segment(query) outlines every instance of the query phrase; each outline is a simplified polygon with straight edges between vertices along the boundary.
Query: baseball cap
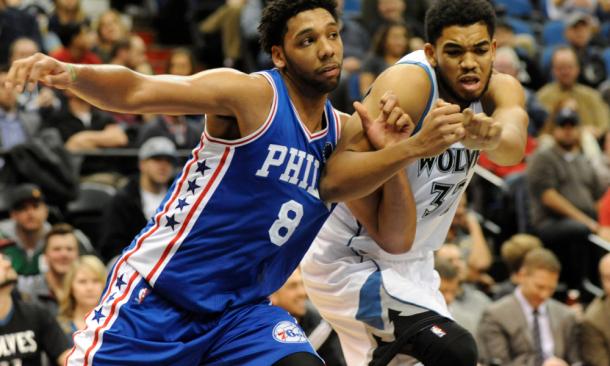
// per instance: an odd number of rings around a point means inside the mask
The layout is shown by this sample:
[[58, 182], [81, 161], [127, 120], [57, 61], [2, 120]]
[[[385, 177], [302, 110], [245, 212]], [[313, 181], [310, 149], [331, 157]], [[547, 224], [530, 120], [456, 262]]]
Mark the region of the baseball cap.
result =
[[27, 184], [22, 184], [16, 187], [12, 190], [10, 190], [10, 194], [7, 198], [8, 203], [11, 210], [15, 210], [26, 201], [41, 202], [45, 201], [41, 190], [38, 186], [34, 184], [26, 183]]
[[556, 126], [560, 126], [563, 127], [567, 125], [577, 126], [579, 123], [579, 117], [576, 111], [570, 108], [562, 108], [559, 112], [555, 118], [555, 122]]
[[174, 143], [170, 139], [160, 136], [150, 138], [144, 142], [140, 148], [138, 154], [139, 160], [144, 160], [155, 157], [168, 157], [175, 160], [176, 154], [176, 148]]
[[588, 14], [584, 12], [580, 11], [575, 11], [568, 15], [568, 16], [565, 21], [566, 26], [568, 27], [572, 27], [581, 22], [585, 22], [586, 23], [591, 24], [593, 20], [591, 16]]

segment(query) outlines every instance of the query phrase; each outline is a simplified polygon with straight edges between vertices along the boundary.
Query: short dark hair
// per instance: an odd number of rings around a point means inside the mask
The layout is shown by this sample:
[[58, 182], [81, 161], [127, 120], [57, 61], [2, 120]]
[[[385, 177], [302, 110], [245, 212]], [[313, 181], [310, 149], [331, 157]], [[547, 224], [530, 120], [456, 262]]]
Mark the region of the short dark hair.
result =
[[63, 235], [72, 234], [76, 239], [78, 244], [78, 238], [76, 237], [75, 230], [70, 224], [64, 223], [57, 223], [51, 227], [51, 228], [46, 234], [44, 238], [44, 243], [43, 252], [47, 252], [46, 251], [48, 244], [50, 238], [57, 235]]
[[87, 30], [91, 27], [87, 21], [78, 21], [76, 22], [72, 22], [60, 25], [59, 30], [56, 32], [63, 46], [67, 48], [71, 45], [74, 39], [79, 35], [80, 35], [83, 30]]
[[453, 25], [466, 26], [482, 22], [486, 24], [490, 37], [493, 37], [495, 30], [496, 15], [493, 7], [488, 0], [436, 0], [428, 10], [425, 17], [425, 25], [427, 42], [434, 44], [441, 35], [445, 28]]
[[282, 45], [284, 37], [287, 31], [287, 23], [291, 18], [304, 11], [320, 8], [327, 10], [332, 15], [335, 20], [339, 20], [336, 10], [337, 5], [335, 0], [274, 0], [267, 3], [266, 7], [264, 8], [258, 29], [260, 36], [260, 43], [263, 50], [270, 54], [272, 46]]

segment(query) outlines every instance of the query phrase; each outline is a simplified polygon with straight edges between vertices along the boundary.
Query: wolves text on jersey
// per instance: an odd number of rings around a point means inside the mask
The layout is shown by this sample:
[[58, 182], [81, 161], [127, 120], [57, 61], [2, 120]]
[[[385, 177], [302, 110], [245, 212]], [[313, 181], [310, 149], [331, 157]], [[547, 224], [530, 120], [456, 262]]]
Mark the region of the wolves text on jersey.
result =
[[475, 150], [469, 150], [465, 148], [450, 148], [440, 155], [433, 157], [420, 159], [418, 163], [418, 178], [425, 170], [430, 178], [434, 166], [439, 172], [447, 173], [463, 172], [467, 175], [470, 170], [475, 167], [481, 151]]
[[268, 147], [268, 154], [261, 168], [256, 171], [256, 176], [265, 177], [269, 175], [271, 166], [280, 168], [284, 165], [283, 172], [279, 177], [280, 180], [297, 186], [318, 199], [319, 195], [317, 187], [318, 183], [318, 172], [320, 168], [320, 162], [312, 155], [292, 147], [289, 148], [282, 145], [270, 144]]
[[9, 357], [18, 354], [22, 354], [34, 353], [37, 351], [38, 347], [35, 337], [35, 333], [31, 330], [9, 334], [0, 335], [0, 358]]

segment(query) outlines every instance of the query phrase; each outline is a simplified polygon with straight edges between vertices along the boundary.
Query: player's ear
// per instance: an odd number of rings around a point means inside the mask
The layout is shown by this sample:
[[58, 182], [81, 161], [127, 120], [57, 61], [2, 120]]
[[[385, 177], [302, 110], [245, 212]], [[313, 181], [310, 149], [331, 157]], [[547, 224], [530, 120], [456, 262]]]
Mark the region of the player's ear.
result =
[[431, 44], [427, 42], [424, 46], [424, 51], [428, 62], [432, 67], [436, 67], [437, 66], [436, 55], [436, 51], [435, 47]]
[[275, 45], [271, 47], [271, 56], [273, 63], [278, 69], [283, 69], [286, 65], [286, 63], [284, 51], [282, 47], [280, 46]]

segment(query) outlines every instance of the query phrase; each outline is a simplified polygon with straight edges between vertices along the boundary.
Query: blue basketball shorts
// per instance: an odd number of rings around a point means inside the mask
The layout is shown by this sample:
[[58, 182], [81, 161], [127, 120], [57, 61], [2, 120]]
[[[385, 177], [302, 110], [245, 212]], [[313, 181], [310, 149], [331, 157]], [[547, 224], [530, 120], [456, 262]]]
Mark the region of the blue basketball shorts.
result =
[[74, 333], [74, 347], [69, 355], [67, 365], [72, 366], [130, 365], [217, 366], [263, 366], [270, 365], [294, 353], [305, 352], [317, 355], [296, 320], [283, 309], [271, 305], [268, 301], [229, 310], [215, 317], [203, 316], [177, 307], [156, 293], [139, 274], [128, 265], [124, 263], [121, 275], [109, 282], [99, 305], [86, 316], [86, 329]]

